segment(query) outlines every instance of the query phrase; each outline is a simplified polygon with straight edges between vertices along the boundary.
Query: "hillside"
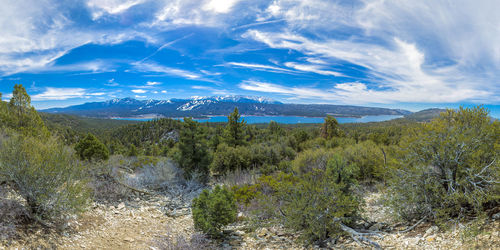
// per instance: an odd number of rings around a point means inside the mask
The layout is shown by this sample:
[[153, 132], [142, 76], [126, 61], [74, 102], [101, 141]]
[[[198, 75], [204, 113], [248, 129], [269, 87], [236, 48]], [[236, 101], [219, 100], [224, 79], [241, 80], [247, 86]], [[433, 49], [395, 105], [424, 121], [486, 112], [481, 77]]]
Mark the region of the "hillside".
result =
[[108, 130], [117, 128], [126, 125], [139, 123], [139, 121], [127, 120], [102, 119], [96, 118], [83, 117], [75, 115], [61, 114], [56, 114], [40, 112], [40, 116], [44, 121], [46, 125], [50, 128], [58, 126], [63, 126], [70, 127], [75, 130], [79, 132], [88, 132], [98, 130]]
[[242, 115], [259, 115], [264, 116], [268, 115], [291, 116], [323, 117], [329, 114], [338, 117], [356, 117], [372, 115], [406, 115], [412, 113], [405, 110], [381, 108], [343, 105], [313, 104], [286, 104], [262, 97], [236, 96], [215, 96], [211, 97], [196, 97], [189, 99], [147, 100], [138, 100], [131, 98], [115, 99], [103, 102], [94, 102], [62, 108], [54, 108], [43, 110], [41, 112], [54, 113], [71, 114], [90, 117], [108, 118], [117, 117], [183, 117], [187, 116], [196, 117], [202, 117], [218, 115], [227, 115], [237, 107]]

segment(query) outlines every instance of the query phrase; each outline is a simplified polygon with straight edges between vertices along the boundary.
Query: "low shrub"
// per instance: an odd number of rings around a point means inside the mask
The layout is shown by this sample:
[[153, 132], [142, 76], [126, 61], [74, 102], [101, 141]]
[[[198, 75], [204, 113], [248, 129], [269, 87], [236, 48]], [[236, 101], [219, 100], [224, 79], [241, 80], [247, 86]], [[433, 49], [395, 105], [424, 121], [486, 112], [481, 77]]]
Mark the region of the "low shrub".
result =
[[480, 215], [485, 209], [500, 204], [500, 132], [500, 123], [491, 121], [486, 110], [479, 108], [465, 109], [461, 108], [457, 111], [449, 110], [432, 122], [421, 126], [404, 139], [401, 150], [400, 167], [395, 173], [390, 183], [390, 204], [400, 218], [410, 221], [420, 219], [425, 217], [441, 224], [452, 219], [463, 219], [467, 217]]
[[42, 141], [29, 137], [24, 137], [17, 135], [12, 135], [1, 143], [0, 152], [0, 179], [7, 183], [13, 190], [25, 200], [29, 218], [47, 226], [62, 226], [68, 217], [85, 209], [87, 204], [90, 193], [86, 185], [87, 181], [83, 166], [78, 163], [71, 149], [66, 147], [53, 138]]
[[223, 143], [218, 146], [217, 150], [214, 154], [214, 158], [210, 167], [212, 171], [219, 174], [223, 174], [238, 169], [248, 169], [251, 164], [251, 154], [248, 148], [244, 146], [231, 147], [224, 143]]
[[235, 221], [236, 220], [237, 210], [236, 204], [233, 193], [225, 187], [217, 186], [212, 190], [214, 191], [205, 190], [196, 198], [192, 201], [192, 212], [195, 229], [200, 230], [212, 237], [216, 237], [220, 235], [223, 227]]
[[369, 181], [382, 179], [386, 171], [384, 168], [384, 153], [378, 145], [371, 141], [367, 140], [359, 143], [346, 146], [345, 148], [339, 149], [339, 152], [343, 157], [349, 164], [355, 164], [359, 169], [356, 178], [359, 180], [365, 180]]
[[308, 150], [304, 152], [293, 161], [294, 171], [290, 173], [279, 172], [272, 175], [262, 176], [256, 184], [251, 186], [235, 188], [235, 192], [239, 200], [245, 202], [251, 206], [256, 217], [266, 223], [272, 220], [276, 220], [286, 227], [300, 233], [301, 239], [308, 243], [315, 243], [322, 244], [326, 239], [344, 234], [340, 227], [340, 222], [349, 225], [357, 218], [360, 204], [359, 197], [352, 191], [356, 183], [355, 177], [358, 170], [355, 165], [349, 164], [338, 155], [332, 155], [322, 149], [317, 152]]
[[235, 199], [238, 203], [242, 205], [246, 205], [250, 204], [251, 200], [252, 200], [261, 194], [259, 190], [260, 188], [260, 184], [256, 184], [252, 185], [244, 184], [245, 185], [237, 186], [233, 186], [231, 189], [234, 194]]
[[92, 134], [88, 133], [86, 137], [81, 140], [76, 144], [75, 149], [81, 160], [107, 160], [109, 157], [109, 151], [105, 145], [100, 141]]

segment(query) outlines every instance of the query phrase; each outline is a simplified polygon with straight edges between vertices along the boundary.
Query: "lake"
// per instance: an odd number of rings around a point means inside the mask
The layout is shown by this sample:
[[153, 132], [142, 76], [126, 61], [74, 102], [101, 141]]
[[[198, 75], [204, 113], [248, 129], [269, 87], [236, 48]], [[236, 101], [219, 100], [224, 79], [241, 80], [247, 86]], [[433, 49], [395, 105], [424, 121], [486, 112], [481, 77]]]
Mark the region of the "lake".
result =
[[[311, 117], [289, 116], [241, 116], [248, 124], [267, 123], [274, 121], [278, 123], [289, 124], [312, 123], [323, 123], [325, 118], [319, 117]], [[357, 118], [349, 117], [340, 117], [336, 118], [339, 123], [356, 123], [377, 122], [390, 120], [403, 117], [399, 115], [380, 115], [376, 116], [366, 116]], [[227, 116], [214, 116], [208, 118], [194, 119], [199, 122], [227, 122]], [[125, 120], [148, 121], [155, 119], [156, 118], [114, 118], [112, 119]], [[172, 118], [179, 120], [184, 118]]]

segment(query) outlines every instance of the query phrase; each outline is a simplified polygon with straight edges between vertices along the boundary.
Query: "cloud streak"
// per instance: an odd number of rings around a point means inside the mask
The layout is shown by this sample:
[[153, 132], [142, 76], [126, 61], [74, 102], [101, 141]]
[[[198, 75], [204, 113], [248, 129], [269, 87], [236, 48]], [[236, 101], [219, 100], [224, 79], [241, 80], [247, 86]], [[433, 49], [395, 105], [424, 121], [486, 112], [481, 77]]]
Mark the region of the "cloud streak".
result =
[[41, 93], [30, 96], [33, 101], [56, 101], [72, 99], [79, 98], [89, 98], [93, 96], [101, 96], [107, 94], [103, 92], [97, 92], [93, 93], [89, 92], [85, 89], [81, 88], [60, 88], [48, 87]]

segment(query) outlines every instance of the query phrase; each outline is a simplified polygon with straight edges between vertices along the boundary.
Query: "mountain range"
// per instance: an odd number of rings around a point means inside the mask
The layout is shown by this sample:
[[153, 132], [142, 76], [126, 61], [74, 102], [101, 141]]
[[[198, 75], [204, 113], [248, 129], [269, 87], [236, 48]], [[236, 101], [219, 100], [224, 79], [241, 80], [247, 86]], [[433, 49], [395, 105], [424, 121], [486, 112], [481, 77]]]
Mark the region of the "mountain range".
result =
[[268, 116], [292, 116], [323, 117], [327, 115], [332, 115], [338, 117], [358, 117], [370, 115], [406, 115], [411, 113], [410, 111], [395, 109], [342, 105], [318, 104], [292, 104], [282, 103], [265, 97], [245, 96], [214, 96], [210, 97], [195, 97], [188, 99], [150, 100], [139, 100], [131, 98], [116, 99], [100, 102], [92, 102], [61, 108], [53, 108], [41, 110], [43, 112], [52, 113], [73, 114], [87, 117], [106, 118], [115, 118], [119, 117], [128, 118], [155, 117], [200, 117], [226, 115], [230, 113], [237, 107], [241, 115]]

